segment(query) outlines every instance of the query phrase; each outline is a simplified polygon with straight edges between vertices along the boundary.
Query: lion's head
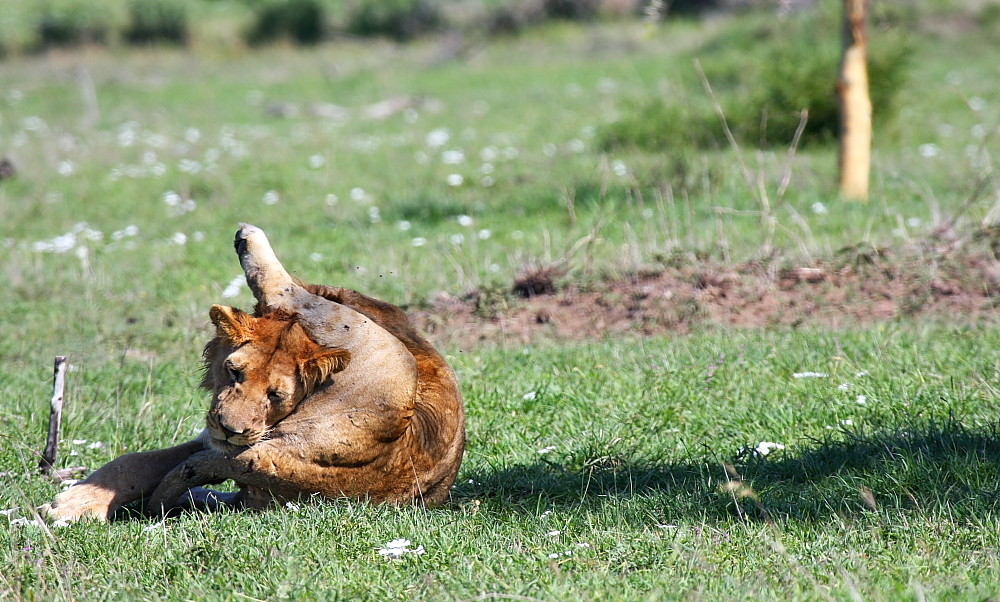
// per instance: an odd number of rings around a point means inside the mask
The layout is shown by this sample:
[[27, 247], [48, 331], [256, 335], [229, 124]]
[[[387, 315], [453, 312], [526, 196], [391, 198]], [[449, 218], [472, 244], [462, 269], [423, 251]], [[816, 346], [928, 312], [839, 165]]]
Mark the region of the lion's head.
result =
[[301, 401], [333, 374], [344, 369], [350, 360], [350, 353], [346, 350], [325, 348], [312, 341], [299, 324], [288, 314], [276, 312], [257, 317], [232, 307], [214, 305], [209, 312], [217, 331], [216, 337], [206, 345], [204, 352], [205, 374], [202, 385], [215, 393], [206, 419], [212, 446], [223, 451], [230, 451], [255, 444], [266, 438], [269, 429], [293, 412]]

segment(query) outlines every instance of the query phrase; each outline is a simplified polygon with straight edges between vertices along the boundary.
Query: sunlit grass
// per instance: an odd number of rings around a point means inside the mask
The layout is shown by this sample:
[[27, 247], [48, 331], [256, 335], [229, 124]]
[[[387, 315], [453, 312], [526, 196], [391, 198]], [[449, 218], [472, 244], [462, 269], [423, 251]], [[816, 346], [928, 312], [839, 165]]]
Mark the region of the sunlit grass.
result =
[[[765, 256], [758, 194], [776, 195], [784, 173], [792, 175], [782, 203], [775, 203], [775, 253], [791, 260], [828, 255], [849, 244], [908, 245], [953, 215], [959, 228], [997, 217], [991, 179], [996, 133], [995, 41], [972, 30], [966, 39], [929, 37], [916, 50], [898, 121], [876, 140], [872, 202], [849, 206], [836, 198], [834, 150], [742, 150], [756, 182], [747, 186], [731, 149], [599, 152], [593, 135], [632, 98], [667, 92], [704, 103], [703, 90], [680, 87], [708, 41], [726, 41], [725, 20], [700, 28], [685, 22], [655, 32], [622, 24], [582, 28], [558, 25], [479, 47], [464, 60], [438, 61], [440, 39], [404, 46], [346, 41], [311, 50], [83, 52], [5, 61], [0, 99], [0, 152], [13, 158], [19, 175], [0, 183], [0, 359], [2, 508], [23, 519], [60, 489], [34, 472], [46, 427], [52, 355], [67, 354], [71, 363], [60, 465], [95, 467], [128, 450], [157, 448], [192, 436], [201, 429], [206, 395], [197, 389], [200, 348], [210, 333], [206, 311], [213, 302], [252, 306], [230, 243], [238, 222], [250, 221], [266, 229], [284, 263], [304, 280], [352, 287], [396, 303], [421, 306], [441, 290], [456, 296], [476, 287], [506, 291], [523, 265], [554, 263], [589, 234], [595, 239], [570, 259], [570, 278], [591, 283], [656, 267], [675, 250], [739, 262]], [[0, 597], [51, 599], [209, 598], [422, 599], [518, 598], [565, 599], [763, 598], [980, 599], [998, 594], [998, 329], [896, 323], [861, 331], [703, 332], [670, 340], [627, 339], [555, 346], [444, 349], [461, 380], [469, 414], [469, 449], [451, 505], [430, 510], [322, 502], [264, 514], [185, 515], [162, 523], [140, 519], [48, 530], [0, 521]], [[412, 105], [384, 120], [364, 117], [372, 104], [405, 95]], [[377, 551], [400, 537], [426, 552], [389, 560]], [[754, 48], [726, 49], [751, 61]]]
[[[14, 596], [75, 597], [274, 597], [282, 595], [467, 599], [487, 592], [544, 599], [720, 597], [741, 599], [792, 591], [795, 598], [864, 596], [875, 600], [928, 594], [982, 596], [997, 592], [998, 517], [996, 507], [1000, 444], [996, 431], [996, 332], [892, 327], [865, 332], [762, 334], [711, 333], [672, 340], [640, 340], [471, 352], [450, 356], [463, 385], [469, 416], [469, 448], [450, 504], [434, 510], [376, 507], [351, 503], [303, 504], [264, 514], [187, 515], [167, 520], [126, 519], [107, 526], [84, 524], [50, 530], [14, 525], [5, 531], [5, 585]], [[129, 448], [161, 446], [196, 433], [205, 401], [192, 392], [198, 375], [168, 366], [128, 361], [83, 365], [70, 374], [70, 408], [61, 452], [67, 465], [97, 465]], [[47, 386], [40, 375], [7, 375], [1, 393], [24, 399], [1, 413], [8, 435], [2, 458], [14, 486], [0, 494], [0, 505], [30, 519], [31, 507], [59, 489], [33, 475], [33, 453], [43, 441], [44, 416], [35, 409]], [[377, 551], [399, 537], [425, 552], [388, 560]], [[751, 451], [764, 440], [786, 446], [763, 455]], [[807, 370], [827, 376], [794, 377]]]

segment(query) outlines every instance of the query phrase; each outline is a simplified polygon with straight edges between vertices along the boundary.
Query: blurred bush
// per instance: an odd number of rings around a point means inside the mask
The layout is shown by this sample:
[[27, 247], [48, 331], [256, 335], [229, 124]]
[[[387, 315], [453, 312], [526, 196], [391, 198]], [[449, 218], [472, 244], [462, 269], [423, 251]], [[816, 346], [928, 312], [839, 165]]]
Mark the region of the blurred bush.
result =
[[544, 13], [547, 17], [552, 19], [573, 20], [591, 20], [598, 16], [599, 10], [602, 4], [601, 0], [543, 0]]
[[249, 43], [254, 45], [281, 40], [286, 40], [305, 45], [316, 44], [323, 40], [327, 31], [324, 7], [319, 0], [264, 0], [254, 4], [254, 15], [253, 22], [247, 33], [246, 38]]
[[187, 43], [189, 35], [187, 5], [181, 0], [130, 0], [128, 7], [129, 21], [123, 33], [124, 40], [132, 44], [144, 44], [165, 43], [183, 45]]
[[88, 44], [103, 44], [107, 42], [113, 29], [115, 20], [113, 12], [106, 3], [83, 0], [47, 0], [40, 4], [36, 26], [36, 45], [38, 49], [46, 49], [54, 47], [70, 47]]
[[382, 36], [403, 41], [438, 30], [444, 25], [444, 20], [438, 4], [427, 0], [362, 0], [353, 7], [348, 16], [346, 28], [349, 33], [360, 36]]

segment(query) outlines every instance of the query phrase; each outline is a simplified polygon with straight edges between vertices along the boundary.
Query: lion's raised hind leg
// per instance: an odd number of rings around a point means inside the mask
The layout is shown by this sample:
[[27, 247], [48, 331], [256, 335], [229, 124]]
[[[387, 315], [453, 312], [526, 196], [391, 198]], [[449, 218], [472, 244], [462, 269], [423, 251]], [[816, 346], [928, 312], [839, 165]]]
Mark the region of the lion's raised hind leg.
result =
[[277, 258], [264, 232], [258, 227], [243, 223], [236, 234], [234, 244], [249, 287], [263, 310], [283, 308], [286, 303], [284, 296], [288, 288], [298, 286]]

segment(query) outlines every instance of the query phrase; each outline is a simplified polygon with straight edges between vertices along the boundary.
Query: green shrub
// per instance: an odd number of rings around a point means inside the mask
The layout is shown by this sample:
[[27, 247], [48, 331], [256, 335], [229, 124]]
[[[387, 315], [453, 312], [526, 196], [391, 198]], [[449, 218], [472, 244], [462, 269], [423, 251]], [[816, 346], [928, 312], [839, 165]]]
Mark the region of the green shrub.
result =
[[132, 44], [168, 43], [182, 45], [187, 43], [189, 34], [188, 30], [187, 9], [186, 5], [178, 0], [131, 0], [128, 7], [129, 17], [129, 22], [124, 33], [125, 40]]
[[318, 0], [267, 0], [255, 5], [254, 21], [247, 35], [247, 40], [252, 44], [259, 44], [284, 39], [305, 45], [316, 44], [326, 36], [326, 19], [323, 7]]
[[[741, 143], [784, 146], [791, 141], [799, 124], [802, 110], [808, 110], [808, 119], [801, 140], [802, 144], [821, 144], [836, 140], [839, 127], [839, 109], [836, 94], [836, 81], [840, 56], [840, 24], [833, 15], [813, 13], [781, 21], [753, 25], [741, 31], [726, 32], [722, 38], [704, 46], [697, 54], [734, 135]], [[700, 81], [692, 74], [686, 93], [635, 101], [624, 106], [622, 119], [602, 129], [600, 141], [605, 148], [632, 146], [654, 150], [685, 144], [706, 148], [717, 147], [724, 138], [721, 123], [711, 106], [706, 103], [691, 107], [692, 98], [705, 98]], [[876, 126], [889, 121], [896, 112], [894, 101], [905, 76], [911, 48], [907, 37], [894, 30], [872, 31], [868, 52], [869, 92], [874, 109], [873, 120]]]
[[603, 126], [597, 134], [604, 151], [620, 147], [636, 147], [651, 150], [662, 150], [676, 148], [713, 148], [725, 143], [722, 130], [714, 113], [707, 107], [674, 102], [665, 102], [660, 98], [628, 101], [622, 112], [622, 117], [613, 123]]
[[443, 17], [435, 4], [427, 0], [362, 0], [354, 9], [348, 17], [347, 29], [350, 33], [361, 36], [384, 36], [403, 41], [440, 29], [444, 22]]
[[[762, 68], [755, 69], [759, 83], [752, 101], [738, 106], [732, 117], [734, 127], [744, 139], [764, 138], [776, 144], [787, 144], [792, 138], [800, 120], [800, 111], [808, 110], [808, 120], [803, 133], [803, 143], [821, 143], [836, 140], [839, 127], [839, 109], [836, 94], [836, 80], [841, 52], [838, 23], [830, 17], [825, 16], [800, 23], [788, 33], [775, 32], [774, 43], [765, 55]], [[874, 108], [873, 117], [875, 124], [884, 123], [895, 114], [894, 100], [904, 78], [911, 46], [906, 38], [892, 30], [872, 32], [868, 50], [869, 94]], [[766, 131], [760, 132], [762, 122], [766, 124]]]
[[69, 47], [87, 44], [103, 44], [108, 41], [113, 19], [111, 12], [103, 3], [80, 0], [50, 0], [41, 5], [36, 26], [36, 37], [38, 48], [43, 49], [53, 47]]

